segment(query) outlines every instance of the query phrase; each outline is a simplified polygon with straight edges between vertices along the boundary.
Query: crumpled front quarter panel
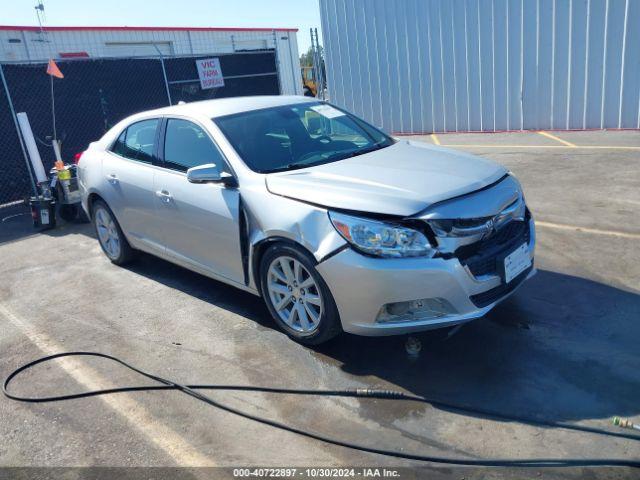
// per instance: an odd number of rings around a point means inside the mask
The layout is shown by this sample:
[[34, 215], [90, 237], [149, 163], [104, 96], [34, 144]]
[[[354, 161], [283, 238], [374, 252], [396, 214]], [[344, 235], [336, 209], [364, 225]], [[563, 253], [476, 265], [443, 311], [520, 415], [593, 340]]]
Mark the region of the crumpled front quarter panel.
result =
[[269, 238], [282, 238], [290, 240], [304, 247], [319, 262], [332, 253], [346, 244], [345, 240], [340, 236], [331, 223], [326, 209], [269, 193], [266, 189], [249, 189], [242, 192], [242, 200], [244, 209], [247, 215], [249, 243], [251, 247], [250, 257], [257, 243]]

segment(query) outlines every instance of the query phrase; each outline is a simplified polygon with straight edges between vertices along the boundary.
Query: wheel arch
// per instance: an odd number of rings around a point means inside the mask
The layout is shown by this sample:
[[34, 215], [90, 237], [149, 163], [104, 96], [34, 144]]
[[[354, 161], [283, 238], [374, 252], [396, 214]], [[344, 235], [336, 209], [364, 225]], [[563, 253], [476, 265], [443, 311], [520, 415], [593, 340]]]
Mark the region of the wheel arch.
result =
[[98, 193], [94, 192], [93, 192], [88, 195], [87, 200], [87, 204], [88, 212], [91, 219], [93, 216], [93, 206], [96, 201], [99, 200], [103, 202], [108, 206], [107, 202]]
[[277, 235], [264, 238], [251, 245], [251, 260], [250, 265], [253, 282], [260, 295], [263, 296], [260, 279], [260, 265], [262, 257], [269, 247], [279, 244], [288, 245], [298, 249], [303, 252], [314, 265], [319, 264], [311, 251], [299, 242], [287, 237]]
[[131, 243], [132, 241], [127, 232], [123, 229], [122, 229], [122, 225], [118, 216], [113, 210], [109, 204], [99, 193], [95, 192], [91, 192], [87, 198], [87, 205], [89, 213], [89, 220], [93, 222], [93, 207], [96, 201], [100, 201], [104, 203], [108, 208], [118, 224], [122, 230], [123, 234], [126, 240]]

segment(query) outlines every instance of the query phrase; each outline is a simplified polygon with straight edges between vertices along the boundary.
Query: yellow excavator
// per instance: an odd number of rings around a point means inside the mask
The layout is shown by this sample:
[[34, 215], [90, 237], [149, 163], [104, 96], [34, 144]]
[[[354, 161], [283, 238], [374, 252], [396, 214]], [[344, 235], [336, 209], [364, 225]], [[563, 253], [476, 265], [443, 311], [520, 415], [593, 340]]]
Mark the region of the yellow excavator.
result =
[[301, 71], [303, 83], [303, 91], [305, 96], [313, 97], [317, 97], [317, 84], [315, 79], [314, 70], [312, 66], [302, 66]]

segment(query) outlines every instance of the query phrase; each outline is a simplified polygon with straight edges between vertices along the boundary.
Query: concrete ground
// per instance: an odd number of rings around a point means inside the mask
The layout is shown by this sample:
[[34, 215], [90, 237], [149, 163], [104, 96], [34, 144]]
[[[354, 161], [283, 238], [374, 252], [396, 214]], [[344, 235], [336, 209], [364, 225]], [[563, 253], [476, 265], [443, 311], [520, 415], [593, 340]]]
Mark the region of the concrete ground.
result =
[[[616, 414], [640, 422], [640, 132], [535, 133], [457, 134], [413, 138], [446, 145], [494, 159], [510, 168], [519, 177], [538, 225], [537, 276], [485, 318], [469, 324], [445, 342], [437, 333], [420, 334], [424, 349], [416, 360], [406, 356], [403, 337], [368, 338], [346, 335], [313, 350], [299, 345], [274, 329], [261, 299], [146, 255], [126, 269], [112, 265], [101, 252], [90, 225], [66, 224], [51, 232], [33, 233], [23, 206], [0, 210], [0, 341], [0, 376], [4, 377], [16, 367], [45, 354], [75, 350], [92, 350], [116, 355], [148, 371], [186, 383], [216, 383], [317, 388], [373, 387], [395, 389], [503, 412], [609, 428], [610, 418]], [[20, 404], [0, 396], [0, 466], [168, 466], [425, 466], [418, 462], [404, 461], [326, 445], [223, 413], [176, 392], [144, 392], [45, 404]], [[490, 457], [606, 457], [640, 459], [640, 443], [466, 416], [420, 404], [386, 401], [292, 397], [234, 392], [211, 392], [211, 396], [241, 409], [307, 429], [374, 446], [441, 456]], [[42, 395], [145, 382], [110, 363], [88, 359], [75, 359], [37, 368], [14, 385], [18, 393]], [[456, 469], [435, 465], [428, 468], [433, 477], [488, 478], [548, 476], [568, 478], [639, 478], [629, 469], [508, 470]]]

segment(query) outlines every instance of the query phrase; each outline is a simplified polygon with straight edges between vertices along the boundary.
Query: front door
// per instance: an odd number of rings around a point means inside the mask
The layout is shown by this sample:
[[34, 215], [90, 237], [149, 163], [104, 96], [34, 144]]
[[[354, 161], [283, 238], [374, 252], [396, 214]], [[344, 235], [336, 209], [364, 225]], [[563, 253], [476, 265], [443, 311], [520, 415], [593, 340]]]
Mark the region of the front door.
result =
[[223, 171], [228, 169], [225, 159], [207, 132], [197, 124], [183, 119], [167, 118], [161, 167], [156, 169], [155, 180], [155, 200], [159, 220], [163, 230], [163, 239], [167, 254], [184, 264], [194, 266], [236, 282], [243, 283], [244, 279], [239, 236], [239, 191], [234, 188], [228, 188], [221, 184], [194, 184], [187, 181], [186, 170], [195, 166], [214, 163]]

